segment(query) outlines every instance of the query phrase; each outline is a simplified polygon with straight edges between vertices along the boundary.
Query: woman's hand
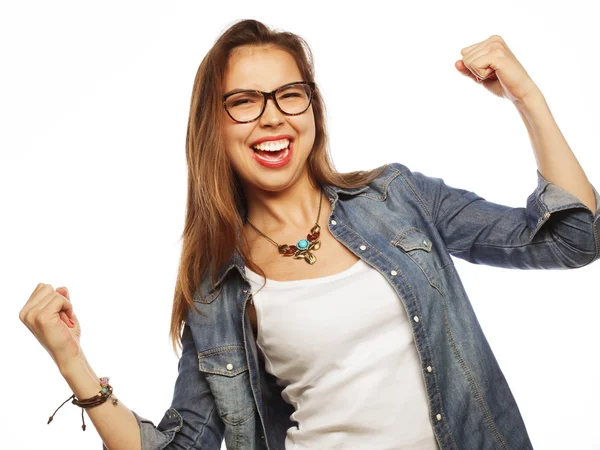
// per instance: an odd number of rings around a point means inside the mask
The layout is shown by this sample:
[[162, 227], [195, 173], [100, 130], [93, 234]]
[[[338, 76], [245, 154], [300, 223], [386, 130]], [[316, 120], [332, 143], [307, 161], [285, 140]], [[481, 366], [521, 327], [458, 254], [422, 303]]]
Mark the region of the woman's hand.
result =
[[19, 314], [19, 318], [29, 329], [48, 352], [61, 371], [82, 355], [80, 344], [81, 329], [69, 298], [68, 289], [60, 287], [55, 292], [51, 285], [39, 283]]
[[456, 61], [455, 66], [458, 71], [484, 86], [487, 90], [502, 98], [507, 98], [514, 102], [520, 102], [533, 93], [541, 93], [536, 85], [500, 36], [494, 35], [484, 41], [462, 49], [463, 59]]

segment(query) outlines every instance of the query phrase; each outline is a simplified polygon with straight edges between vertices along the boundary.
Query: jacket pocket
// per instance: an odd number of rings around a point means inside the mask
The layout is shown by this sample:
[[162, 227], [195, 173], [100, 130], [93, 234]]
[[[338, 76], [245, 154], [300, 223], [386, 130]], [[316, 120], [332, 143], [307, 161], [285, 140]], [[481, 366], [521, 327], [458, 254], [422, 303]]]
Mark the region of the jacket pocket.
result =
[[193, 293], [193, 302], [198, 302], [202, 304], [209, 304], [213, 302], [217, 298], [221, 292], [222, 287], [222, 283], [214, 288], [210, 286], [206, 278], [202, 282], [197, 290]]
[[453, 264], [449, 254], [444, 255], [445, 249], [439, 250], [433, 246], [433, 243], [428, 234], [419, 228], [415, 227], [406, 227], [401, 230], [392, 242], [392, 244], [403, 251], [420, 269], [427, 278], [432, 286], [438, 287], [438, 275], [437, 271], [450, 264]]
[[250, 384], [249, 373], [244, 346], [240, 345], [230, 345], [198, 353], [199, 369], [203, 373], [215, 399], [216, 406], [220, 416], [225, 423], [235, 425], [242, 423], [255, 413], [256, 409]]

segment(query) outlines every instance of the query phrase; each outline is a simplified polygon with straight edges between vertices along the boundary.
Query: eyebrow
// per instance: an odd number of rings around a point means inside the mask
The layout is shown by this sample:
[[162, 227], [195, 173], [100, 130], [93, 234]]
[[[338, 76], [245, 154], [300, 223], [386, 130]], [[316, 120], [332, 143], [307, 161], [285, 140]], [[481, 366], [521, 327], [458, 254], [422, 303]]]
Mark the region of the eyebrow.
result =
[[236, 89], [231, 91], [230, 91], [224, 94], [223, 95], [223, 96], [235, 93], [246, 91], [257, 91], [257, 89]]
[[[246, 91], [261, 91], [258, 89], [234, 89], [234, 90], [227, 92], [224, 94], [222, 95], [224, 96], [235, 93]], [[304, 83], [304, 81], [293, 81], [284, 84], [274, 89], [275, 90], [276, 90], [284, 86], [286, 86], [292, 84], [300, 83]]]

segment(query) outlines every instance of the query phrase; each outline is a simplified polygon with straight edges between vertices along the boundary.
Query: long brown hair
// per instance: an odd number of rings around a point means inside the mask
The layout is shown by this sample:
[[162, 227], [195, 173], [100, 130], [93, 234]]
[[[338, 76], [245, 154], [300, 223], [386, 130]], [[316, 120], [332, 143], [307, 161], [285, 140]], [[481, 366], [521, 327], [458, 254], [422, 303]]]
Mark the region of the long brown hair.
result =
[[[190, 306], [199, 312], [194, 303], [193, 297], [201, 281], [211, 273], [215, 275], [220, 267], [232, 257], [237, 247], [240, 255], [250, 269], [264, 276], [263, 270], [252, 262], [249, 250], [243, 240], [238, 241], [237, 236], [241, 231], [245, 222], [246, 206], [245, 196], [239, 179], [233, 170], [224, 147], [222, 131], [222, 116], [225, 112], [222, 105], [225, 72], [231, 51], [240, 46], [270, 46], [286, 51], [294, 58], [304, 81], [315, 81], [312, 51], [304, 39], [294, 33], [272, 30], [257, 20], [239, 20], [223, 32], [201, 62], [194, 80], [186, 139], [186, 156], [188, 168], [188, 192], [182, 251], [175, 290], [169, 337], [177, 354], [176, 344], [181, 345], [181, 333]], [[316, 131], [314, 145], [307, 160], [310, 182], [316, 187], [316, 183], [333, 185], [345, 188], [361, 187], [370, 182], [380, 174], [384, 167], [374, 170], [339, 173], [335, 169], [329, 153], [325, 116], [325, 105], [317, 86], [312, 102]], [[216, 280], [211, 276], [210, 283], [214, 287]]]

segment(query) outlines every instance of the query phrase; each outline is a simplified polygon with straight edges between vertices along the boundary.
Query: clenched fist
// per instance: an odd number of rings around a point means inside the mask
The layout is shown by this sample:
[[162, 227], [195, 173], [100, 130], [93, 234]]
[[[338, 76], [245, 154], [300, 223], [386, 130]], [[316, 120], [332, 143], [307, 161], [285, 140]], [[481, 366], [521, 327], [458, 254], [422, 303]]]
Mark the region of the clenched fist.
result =
[[67, 288], [59, 288], [55, 291], [50, 284], [39, 283], [18, 315], [20, 319], [34, 335], [40, 343], [48, 352], [61, 371], [80, 357], [81, 353], [80, 343], [81, 329], [69, 298], [69, 294]]

